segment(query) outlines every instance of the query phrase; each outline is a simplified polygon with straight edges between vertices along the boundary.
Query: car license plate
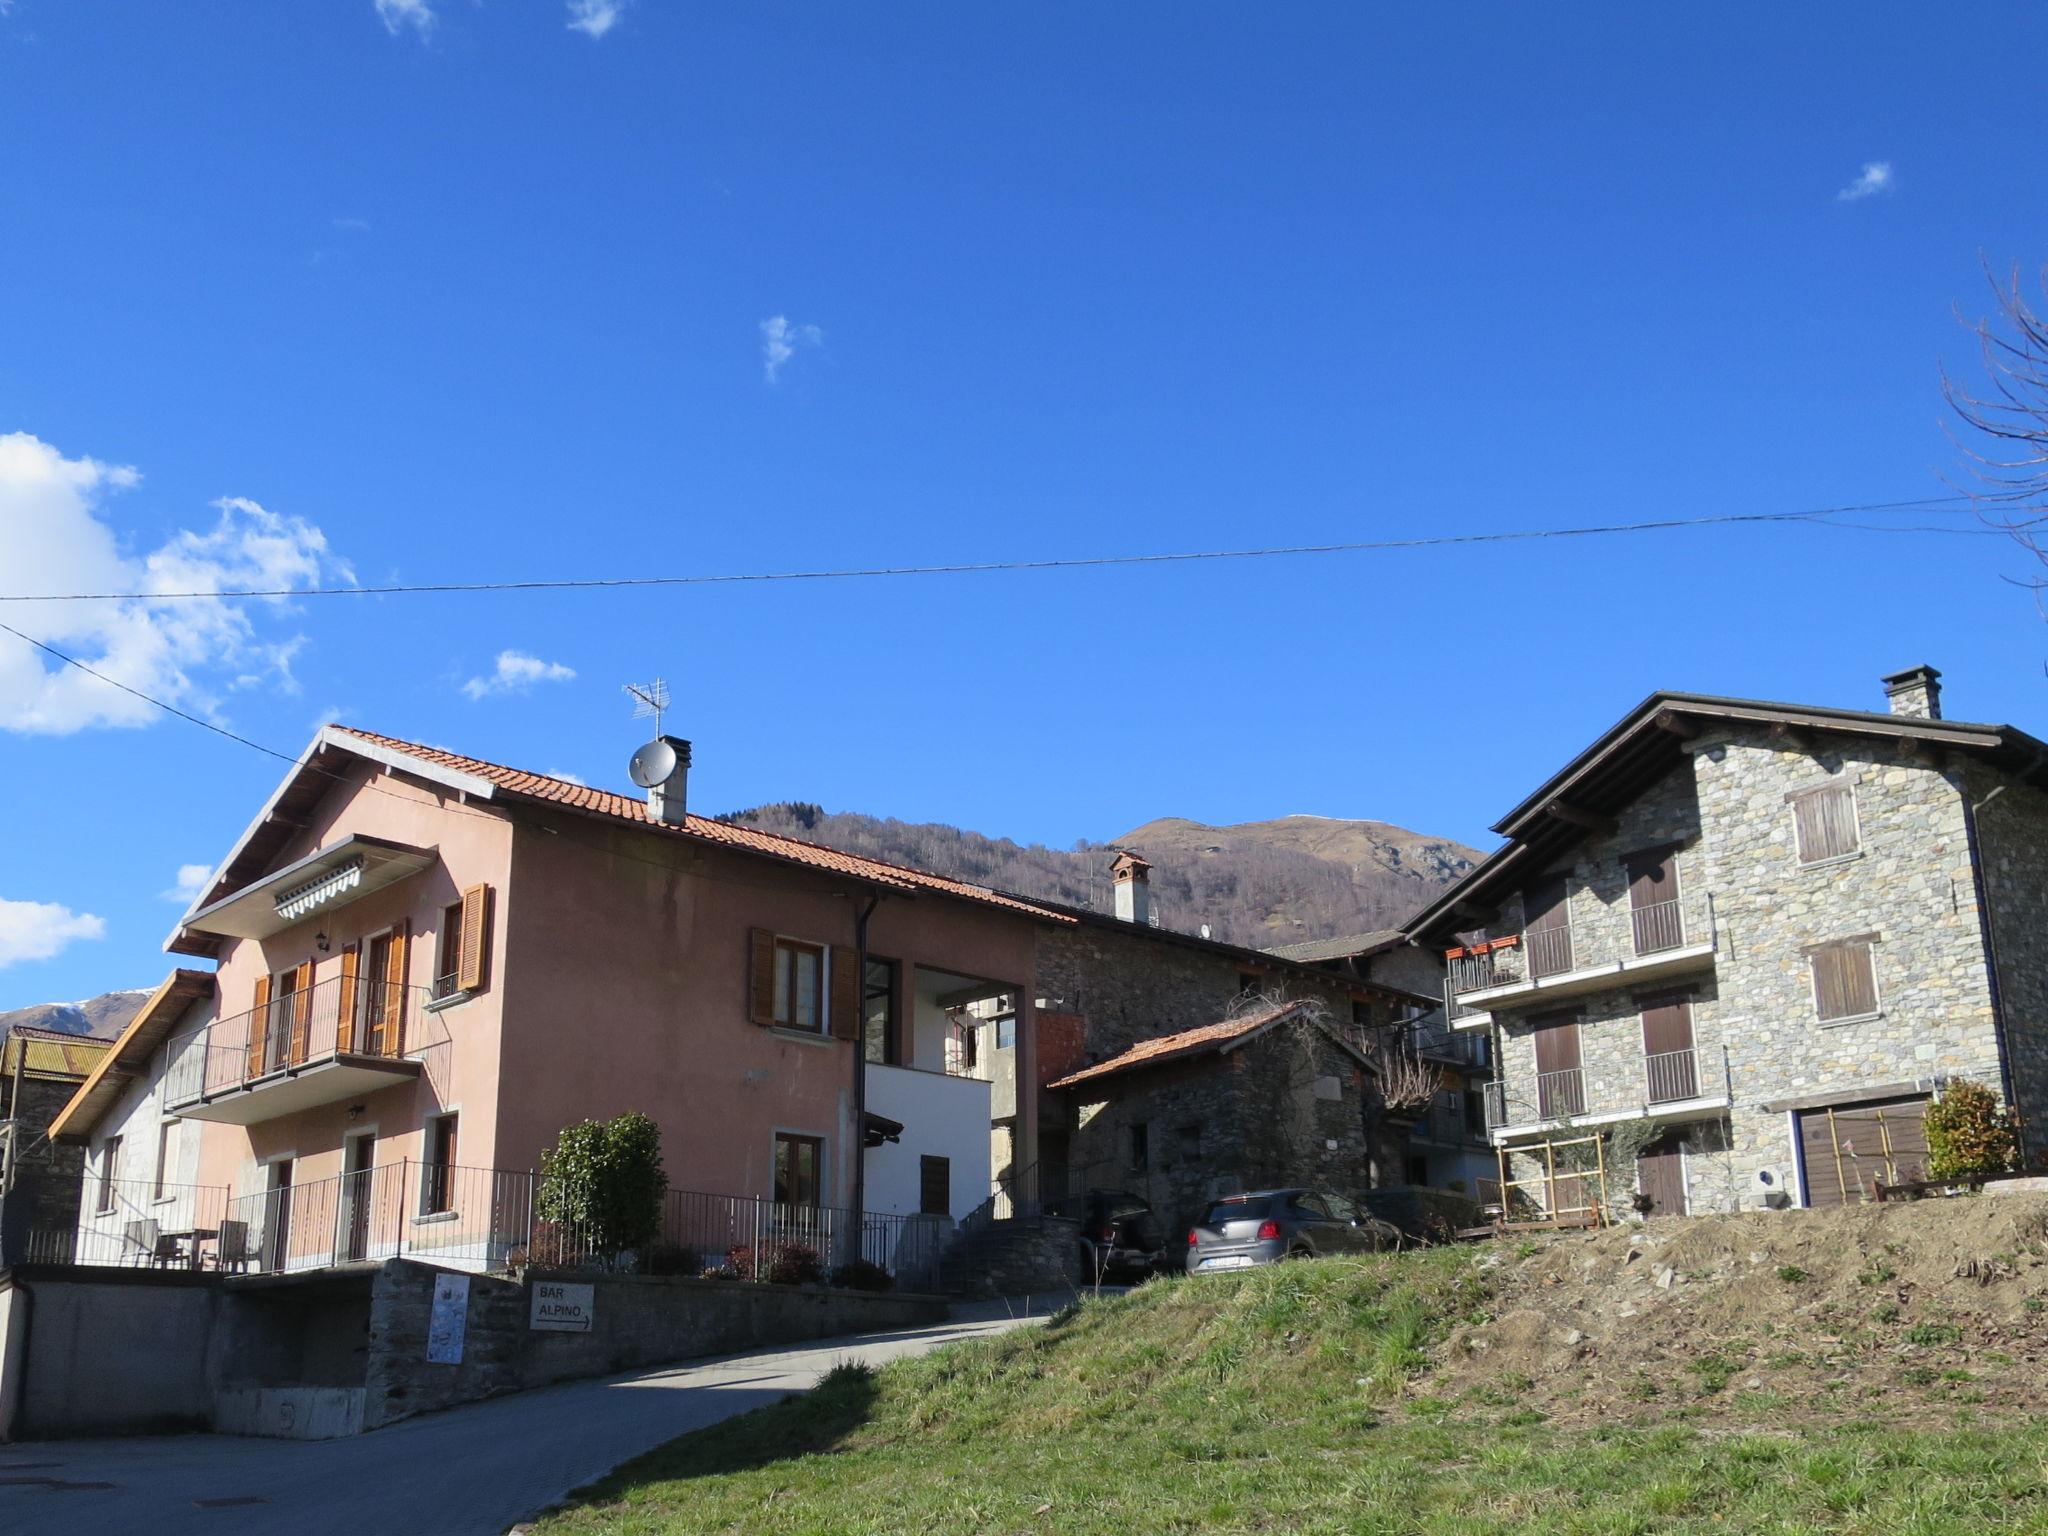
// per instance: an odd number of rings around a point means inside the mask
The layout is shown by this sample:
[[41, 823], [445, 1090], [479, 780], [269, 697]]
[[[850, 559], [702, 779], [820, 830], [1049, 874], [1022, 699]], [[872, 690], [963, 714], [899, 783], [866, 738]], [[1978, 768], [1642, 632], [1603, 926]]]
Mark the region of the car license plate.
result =
[[1225, 1256], [1202, 1261], [1204, 1269], [1234, 1269], [1250, 1267], [1251, 1261], [1248, 1256]]

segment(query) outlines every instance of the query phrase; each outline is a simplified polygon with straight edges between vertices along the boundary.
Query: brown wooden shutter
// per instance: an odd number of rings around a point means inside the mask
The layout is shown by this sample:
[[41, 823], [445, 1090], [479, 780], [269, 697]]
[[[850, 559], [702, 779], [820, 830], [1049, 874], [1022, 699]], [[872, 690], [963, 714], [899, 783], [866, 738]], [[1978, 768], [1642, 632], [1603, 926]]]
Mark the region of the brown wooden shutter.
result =
[[314, 968], [310, 960], [296, 967], [295, 988], [291, 1002], [288, 1059], [294, 1064], [303, 1063], [308, 1057]]
[[255, 981], [253, 1008], [248, 1016], [246, 1051], [246, 1076], [253, 1077], [262, 1073], [269, 1017], [272, 981], [268, 974], [264, 974]]
[[351, 1053], [355, 1047], [355, 1020], [360, 964], [360, 944], [352, 943], [344, 947], [340, 959], [340, 978], [337, 991], [336, 1051], [340, 1054]]
[[1871, 946], [1867, 941], [1857, 940], [1815, 948], [1810, 955], [1814, 985], [1817, 1015], [1823, 1021], [1861, 1017], [1878, 1011]]
[[394, 1056], [402, 1054], [405, 1008], [408, 990], [406, 983], [409, 954], [410, 919], [392, 931], [388, 952], [385, 1007], [377, 1040], [373, 1042], [373, 1048], [379, 1055]]
[[858, 957], [855, 950], [842, 946], [833, 946], [830, 952], [831, 958], [829, 1013], [831, 1034], [841, 1041], [858, 1041], [861, 1037], [861, 992]]
[[749, 930], [749, 1021], [761, 1027], [772, 1027], [775, 1023], [775, 983], [776, 947], [774, 934], [768, 930], [756, 928]]
[[1804, 864], [1846, 856], [1858, 850], [1859, 842], [1852, 787], [1842, 783], [1788, 795], [1793, 807], [1799, 860]]
[[489, 926], [489, 887], [480, 884], [463, 891], [461, 902], [460, 945], [457, 985], [459, 990], [472, 992], [484, 989], [487, 975], [486, 960]]

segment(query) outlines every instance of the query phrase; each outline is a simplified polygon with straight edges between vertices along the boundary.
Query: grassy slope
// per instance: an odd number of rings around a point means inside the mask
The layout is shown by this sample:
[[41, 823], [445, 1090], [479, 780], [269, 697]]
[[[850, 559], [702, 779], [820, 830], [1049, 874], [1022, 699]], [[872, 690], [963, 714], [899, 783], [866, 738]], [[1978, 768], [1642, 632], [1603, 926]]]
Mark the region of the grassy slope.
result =
[[1445, 1328], [1484, 1316], [1489, 1296], [1469, 1250], [1299, 1264], [1235, 1277], [1163, 1282], [1072, 1310], [1048, 1327], [954, 1348], [872, 1373], [843, 1367], [814, 1393], [679, 1440], [629, 1466], [541, 1528], [549, 1536], [588, 1532], [835, 1533], [1280, 1531], [1386, 1533], [1565, 1533], [2048, 1532], [2048, 1427], [2032, 1424], [1954, 1428], [1935, 1435], [1855, 1421], [1802, 1428], [1768, 1420], [1744, 1422], [1734, 1401], [1680, 1422], [1562, 1430], [1493, 1393], [1456, 1405], [1403, 1390]]

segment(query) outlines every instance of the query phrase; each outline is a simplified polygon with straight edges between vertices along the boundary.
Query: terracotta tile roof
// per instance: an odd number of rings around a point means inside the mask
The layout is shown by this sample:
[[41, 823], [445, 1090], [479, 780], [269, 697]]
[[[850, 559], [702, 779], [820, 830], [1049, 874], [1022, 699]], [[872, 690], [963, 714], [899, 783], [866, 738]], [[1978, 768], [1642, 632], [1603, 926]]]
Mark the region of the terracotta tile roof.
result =
[[1007, 910], [1039, 919], [1071, 924], [1075, 917], [1015, 896], [929, 872], [868, 858], [731, 823], [690, 814], [683, 827], [671, 827], [648, 816], [645, 800], [346, 726], [334, 725], [329, 729], [458, 773], [485, 780], [510, 795], [633, 823], [652, 833], [695, 838], [795, 864], [812, 867], [913, 893], [925, 891]]
[[1298, 1001], [1273, 1004], [1227, 1019], [1173, 1034], [1139, 1042], [1119, 1055], [1052, 1082], [1046, 1086], [1057, 1089], [1071, 1087], [1114, 1074], [1212, 1052], [1220, 1052], [1300, 1012], [1304, 1004]]

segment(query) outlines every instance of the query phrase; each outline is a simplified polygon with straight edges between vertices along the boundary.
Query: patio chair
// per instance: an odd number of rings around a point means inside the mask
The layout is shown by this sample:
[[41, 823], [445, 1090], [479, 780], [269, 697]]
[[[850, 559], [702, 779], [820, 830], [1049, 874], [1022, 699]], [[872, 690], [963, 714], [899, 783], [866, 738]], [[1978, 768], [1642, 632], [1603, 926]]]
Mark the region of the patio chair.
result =
[[158, 1232], [151, 1253], [151, 1261], [156, 1267], [167, 1268], [179, 1266], [184, 1260], [182, 1240], [177, 1234]]
[[249, 1258], [249, 1229], [247, 1221], [229, 1220], [221, 1221], [215, 1247], [215, 1265], [224, 1272], [232, 1266], [237, 1273], [246, 1268]]
[[124, 1227], [125, 1244], [133, 1251], [123, 1257], [132, 1256], [134, 1262], [138, 1265], [154, 1261], [160, 1246], [160, 1223], [152, 1217], [127, 1221]]

